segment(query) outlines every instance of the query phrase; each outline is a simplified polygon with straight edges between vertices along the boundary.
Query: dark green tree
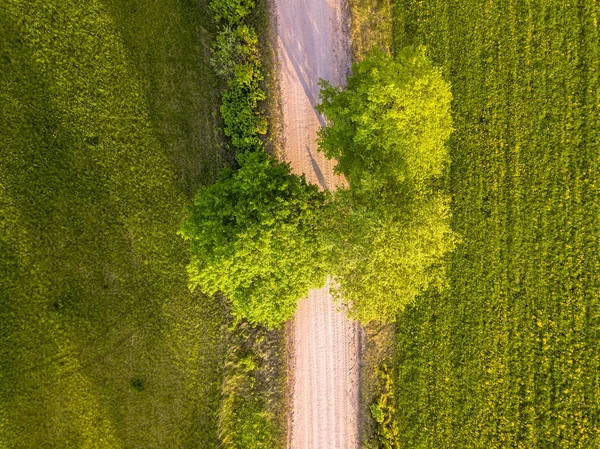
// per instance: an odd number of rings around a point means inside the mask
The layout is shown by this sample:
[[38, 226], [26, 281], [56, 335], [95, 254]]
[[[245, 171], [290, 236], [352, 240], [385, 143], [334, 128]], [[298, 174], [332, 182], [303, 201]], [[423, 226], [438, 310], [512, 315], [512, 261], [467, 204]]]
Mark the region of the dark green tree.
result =
[[394, 321], [398, 313], [422, 292], [430, 287], [443, 288], [445, 281], [445, 255], [454, 249], [458, 238], [450, 228], [449, 197], [433, 186], [443, 172], [449, 157], [445, 143], [452, 131], [450, 110], [451, 96], [449, 85], [443, 80], [441, 74], [425, 56], [423, 50], [406, 49], [393, 59], [379, 52], [371, 53], [364, 61], [356, 64], [345, 88], [334, 87], [322, 81], [321, 103], [317, 109], [326, 115], [329, 124], [320, 131], [320, 148], [328, 157], [338, 159], [336, 170], [347, 177], [349, 188], [337, 190], [334, 201], [327, 206], [325, 240], [329, 253], [330, 269], [335, 281], [334, 294], [349, 307], [350, 316], [361, 321]]
[[328, 196], [313, 185], [307, 184], [304, 178], [291, 174], [289, 165], [277, 162], [262, 152], [238, 154], [239, 170], [224, 169], [216, 183], [199, 191], [179, 234], [189, 241], [192, 256], [188, 269], [191, 289], [198, 287], [206, 294], [221, 292], [231, 301], [233, 315], [253, 323], [276, 327], [294, 314], [297, 300], [306, 295], [309, 289], [323, 286], [326, 276], [325, 255], [318, 238], [321, 212]]

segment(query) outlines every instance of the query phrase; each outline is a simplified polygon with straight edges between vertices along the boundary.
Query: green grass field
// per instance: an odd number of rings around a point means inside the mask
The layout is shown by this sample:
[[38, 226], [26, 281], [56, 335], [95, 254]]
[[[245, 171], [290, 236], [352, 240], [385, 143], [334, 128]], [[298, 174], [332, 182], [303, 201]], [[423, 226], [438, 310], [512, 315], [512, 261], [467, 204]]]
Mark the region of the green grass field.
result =
[[0, 448], [214, 448], [217, 440], [217, 421], [224, 353], [223, 309], [218, 302], [187, 291], [186, 249], [177, 232], [188, 201], [199, 186], [214, 181], [217, 169], [231, 162], [234, 156], [223, 145], [219, 129], [217, 85], [207, 60], [215, 29], [209, 17], [205, 1], [167, 0], [147, 2], [125, 0], [55, 1], [8, 0], [0, 3], [0, 434]]
[[417, 305], [406, 310], [398, 321], [399, 405], [401, 424], [401, 448], [600, 448], [600, 54], [600, 5], [594, 0], [481, 1], [477, 0], [397, 0], [393, 2], [395, 47], [424, 44], [452, 84], [455, 133], [450, 141], [452, 161], [447, 182], [453, 197], [453, 228], [462, 234], [464, 241], [451, 259], [450, 289], [443, 295], [426, 295]]

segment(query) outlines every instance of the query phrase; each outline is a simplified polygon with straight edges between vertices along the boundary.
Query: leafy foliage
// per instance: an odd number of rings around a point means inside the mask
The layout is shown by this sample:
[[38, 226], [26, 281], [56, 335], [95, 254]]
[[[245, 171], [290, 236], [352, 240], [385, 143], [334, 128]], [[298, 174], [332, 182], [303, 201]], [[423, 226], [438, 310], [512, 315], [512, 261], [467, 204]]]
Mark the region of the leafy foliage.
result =
[[408, 181], [419, 184], [428, 179], [439, 176], [448, 160], [448, 155], [445, 143], [452, 131], [450, 109], [451, 95], [449, 86], [443, 79], [440, 71], [425, 57], [423, 49], [406, 48], [394, 59], [378, 51], [372, 51], [362, 62], [355, 64], [345, 89], [334, 87], [325, 81], [321, 81], [321, 104], [316, 108], [326, 115], [329, 122], [319, 133], [319, 147], [328, 157], [338, 160], [336, 170], [347, 177], [352, 187], [377, 189], [389, 182], [400, 183]]
[[262, 323], [270, 327], [277, 326], [294, 313], [297, 299], [307, 294], [308, 290], [322, 285], [325, 277], [324, 256], [315, 231], [319, 224], [319, 213], [328, 196], [313, 185], [308, 185], [303, 178], [291, 174], [289, 166], [275, 161], [263, 153], [238, 153], [241, 168], [236, 171], [224, 170], [216, 184], [198, 191], [188, 219], [182, 224], [181, 235], [190, 242], [192, 258], [188, 268], [191, 288], [198, 287], [207, 294], [222, 292], [232, 301], [232, 314], [254, 324]]
[[213, 45], [213, 57], [211, 60], [213, 67], [218, 75], [228, 79], [234, 75], [236, 67], [248, 61], [258, 61], [258, 37], [254, 29], [244, 24], [235, 27], [225, 26], [218, 34]]
[[255, 0], [213, 0], [208, 4], [213, 13], [216, 21], [224, 21], [231, 25], [237, 25], [251, 12], [255, 5]]
[[328, 206], [328, 214], [326, 240], [330, 249], [330, 261], [337, 284], [333, 292], [336, 297], [347, 304], [350, 316], [364, 323], [374, 320], [384, 322], [394, 321], [407, 304], [411, 304], [420, 293], [430, 288], [444, 289], [446, 273], [444, 256], [455, 248], [457, 237], [451, 230], [448, 223], [450, 214], [448, 197], [440, 193], [414, 196], [408, 200], [401, 196], [387, 196], [371, 192], [358, 194], [349, 189], [336, 192], [336, 201]]
[[[219, 182], [208, 191], [201, 191], [196, 197], [196, 207], [200, 207], [200, 214], [195, 215], [200, 226], [211, 224], [202, 231], [200, 253], [194, 255], [188, 269], [192, 288], [199, 284], [212, 293], [221, 290], [229, 295], [236, 321], [231, 331], [219, 417], [218, 435], [222, 447], [231, 449], [270, 448], [275, 447], [280, 424], [273, 411], [281, 401], [277, 386], [282, 374], [272, 370], [277, 364], [260, 348], [271, 334], [259, 322], [274, 326], [288, 313], [293, 313], [296, 303], [286, 303], [287, 297], [273, 298], [278, 291], [267, 285], [277, 280], [268, 278], [270, 267], [261, 267], [261, 263], [277, 263], [277, 259], [257, 260], [255, 256], [269, 252], [269, 235], [261, 243], [263, 247], [255, 252], [252, 240], [263, 220], [269, 221], [268, 226], [275, 226], [276, 214], [273, 208], [269, 209], [270, 201], [292, 192], [301, 182], [301, 178], [292, 178], [292, 185], [278, 184], [277, 176], [292, 176], [284, 166], [274, 164], [264, 155], [264, 146], [260, 136], [267, 133], [267, 121], [259, 105], [267, 96], [260, 86], [264, 77], [259, 52], [259, 40], [255, 29], [244, 21], [256, 4], [251, 0], [213, 0], [210, 5], [217, 22], [225, 22], [213, 43], [211, 63], [217, 75], [227, 80], [227, 87], [221, 96], [221, 111], [225, 135], [229, 137], [243, 168], [237, 172], [227, 170], [221, 173]], [[252, 17], [264, 20], [267, 14], [266, 2], [262, 1]], [[262, 368], [270, 371], [269, 381], [257, 387], [257, 381]], [[223, 261], [211, 278], [205, 268], [214, 267]], [[253, 285], [259, 275], [266, 276], [260, 285]], [[249, 336], [260, 334], [251, 346]], [[267, 291], [272, 294], [260, 298], [261, 291]], [[237, 276], [233, 282], [228, 280], [230, 275]], [[254, 325], [250, 328], [244, 317]], [[271, 198], [265, 189], [271, 189]], [[249, 353], [242, 358], [240, 352]], [[263, 201], [258, 206], [254, 201]], [[256, 152], [245, 156], [245, 152]], [[197, 228], [190, 233], [201, 231]]]
[[393, 321], [406, 304], [412, 303], [418, 294], [431, 287], [443, 288], [445, 273], [443, 257], [454, 248], [457, 240], [449, 225], [449, 198], [434, 189], [432, 181], [441, 174], [448, 157], [445, 141], [451, 133], [450, 92], [440, 73], [425, 57], [422, 50], [416, 51], [408, 48], [395, 60], [376, 50], [355, 66], [345, 89], [337, 88], [323, 81], [319, 111], [326, 114], [329, 124], [320, 131], [320, 148], [327, 156], [338, 160], [336, 170], [347, 177], [350, 187], [336, 192], [335, 201], [328, 207], [327, 230], [325, 240], [331, 252], [330, 262], [337, 285], [334, 293], [349, 306], [350, 315], [361, 321]]
[[231, 138], [232, 145], [238, 151], [263, 151], [263, 143], [259, 136], [266, 134], [267, 130], [267, 122], [266, 118], [259, 108], [259, 103], [267, 97], [260, 84], [264, 77], [258, 52], [258, 38], [254, 29], [240, 21], [254, 8], [254, 2], [242, 0], [212, 0], [211, 7], [217, 20], [225, 20], [229, 23], [222, 28], [213, 45], [213, 57], [211, 61], [216, 73], [227, 79], [227, 89], [223, 92], [221, 100], [221, 114], [223, 118], [225, 135]]
[[263, 144], [259, 137], [267, 132], [267, 121], [263, 114], [258, 110], [258, 103], [265, 99], [265, 93], [259, 86], [259, 82], [264, 78], [259, 65], [252, 63], [236, 65], [233, 78], [229, 82], [228, 89], [223, 93], [221, 111], [224, 122], [224, 132], [230, 138], [235, 149], [239, 151], [263, 151]]

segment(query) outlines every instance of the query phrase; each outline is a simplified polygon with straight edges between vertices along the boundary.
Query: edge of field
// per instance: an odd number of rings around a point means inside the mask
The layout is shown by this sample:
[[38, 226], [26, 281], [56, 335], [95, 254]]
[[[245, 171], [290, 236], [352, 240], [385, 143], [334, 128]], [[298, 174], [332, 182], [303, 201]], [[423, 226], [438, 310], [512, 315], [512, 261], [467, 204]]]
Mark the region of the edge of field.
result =
[[283, 128], [282, 95], [280, 88], [280, 82], [279, 65], [277, 57], [277, 21], [274, 0], [258, 0], [252, 21], [259, 34], [259, 50], [265, 77], [262, 86], [266, 93], [266, 98], [261, 105], [262, 112], [267, 116], [269, 125], [267, 133], [263, 139], [267, 153], [277, 158], [285, 143]]
[[[259, 46], [265, 74], [264, 87], [267, 95], [262, 107], [269, 121], [268, 132], [264, 139], [266, 152], [280, 160], [281, 151], [285, 144], [283, 121], [282, 95], [280, 87], [280, 69], [277, 54], [277, 18], [274, 0], [258, 0], [257, 9], [260, 13], [262, 21], [259, 34]], [[277, 330], [279, 356], [277, 360], [280, 377], [277, 381], [278, 395], [274, 410], [278, 427], [280, 431], [279, 435], [278, 446], [285, 449], [290, 447], [291, 406], [293, 393], [290, 380], [293, 375], [293, 340], [289, 337], [293, 321], [293, 317]]]

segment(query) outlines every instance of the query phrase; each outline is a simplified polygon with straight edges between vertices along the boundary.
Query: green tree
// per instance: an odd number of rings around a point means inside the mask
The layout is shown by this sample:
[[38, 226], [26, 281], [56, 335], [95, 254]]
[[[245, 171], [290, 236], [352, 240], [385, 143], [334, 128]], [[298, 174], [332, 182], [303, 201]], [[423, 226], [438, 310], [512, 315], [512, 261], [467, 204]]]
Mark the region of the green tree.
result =
[[431, 192], [426, 195], [413, 193], [407, 197], [390, 195], [374, 192], [357, 192], [350, 190], [340, 190], [328, 207], [326, 240], [330, 258], [330, 271], [335, 281], [333, 293], [336, 298], [347, 305], [351, 317], [363, 323], [372, 321], [393, 322], [406, 305], [413, 302], [420, 293], [429, 288], [441, 289], [445, 286], [446, 272], [444, 256], [455, 248], [458, 239], [449, 226], [450, 209], [447, 195]]
[[262, 152], [237, 154], [240, 170], [224, 170], [216, 183], [199, 191], [179, 233], [190, 242], [191, 260], [188, 269], [191, 289], [198, 287], [206, 294], [221, 292], [231, 301], [233, 316], [247, 319], [250, 323], [276, 327], [294, 314], [298, 298], [306, 295], [309, 289], [322, 286], [326, 277], [325, 254], [319, 243], [317, 231], [320, 225], [320, 212], [329, 196], [315, 186], [307, 184], [304, 178], [291, 174], [289, 165], [277, 162]]
[[450, 216], [449, 197], [434, 187], [435, 181], [443, 172], [449, 157], [445, 143], [452, 130], [450, 109], [451, 95], [449, 85], [443, 80], [440, 72], [426, 59], [423, 49], [405, 49], [395, 59], [375, 50], [364, 61], [356, 64], [345, 88], [339, 88], [322, 81], [321, 102], [317, 109], [328, 118], [328, 125], [321, 130], [319, 138], [320, 148], [328, 157], [338, 159], [336, 170], [346, 176], [350, 188], [338, 190], [327, 210], [325, 241], [330, 257], [330, 268], [336, 283], [334, 294], [349, 306], [350, 316], [361, 321], [394, 321], [398, 313], [420, 293], [430, 287], [443, 288], [445, 281], [444, 256], [455, 248], [457, 237], [449, 226]]
[[346, 88], [335, 87], [326, 81], [321, 81], [321, 103], [316, 110], [326, 115], [329, 122], [319, 133], [320, 148], [328, 157], [338, 160], [336, 170], [347, 177], [352, 187], [380, 189], [384, 183], [409, 181], [420, 184], [427, 179], [441, 175], [448, 158], [447, 148], [443, 145], [452, 132], [450, 105], [452, 97], [449, 86], [443, 79], [440, 71], [425, 57], [424, 50], [407, 48], [393, 58], [378, 51], [371, 52], [365, 60], [354, 65], [353, 75], [349, 77]]

